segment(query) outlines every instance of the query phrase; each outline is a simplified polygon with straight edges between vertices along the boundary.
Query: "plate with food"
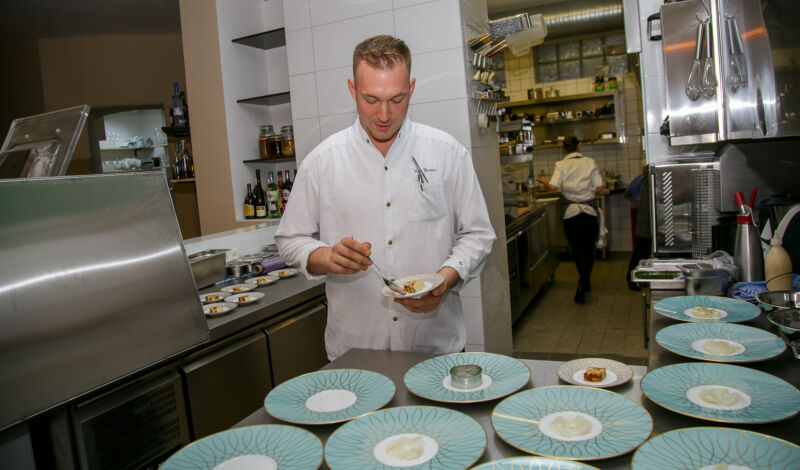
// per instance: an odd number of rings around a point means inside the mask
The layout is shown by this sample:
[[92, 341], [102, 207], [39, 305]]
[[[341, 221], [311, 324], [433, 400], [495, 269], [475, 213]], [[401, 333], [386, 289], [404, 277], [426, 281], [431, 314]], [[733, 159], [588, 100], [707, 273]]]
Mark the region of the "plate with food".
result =
[[632, 470], [649, 470], [663, 467], [665, 462], [670, 462], [672, 468], [719, 470], [769, 469], [774, 470], [796, 470], [800, 461], [800, 446], [771, 436], [751, 431], [732, 428], [714, 427], [693, 427], [678, 429], [661, 434], [643, 444], [634, 454], [632, 462]]
[[437, 287], [444, 282], [444, 276], [438, 273], [425, 273], [407, 276], [394, 280], [395, 284], [401, 287], [405, 294], [401, 294], [390, 289], [386, 286], [382, 286], [381, 293], [384, 297], [394, 298], [419, 298]]
[[332, 433], [326, 443], [324, 453], [325, 461], [331, 470], [407, 468], [414, 469], [461, 470], [469, 468], [484, 454], [487, 443], [487, 435], [483, 428], [475, 419], [461, 412], [440, 407], [420, 406], [403, 406], [376, 411], [344, 424]]
[[386, 405], [394, 396], [396, 389], [393, 381], [385, 376], [373, 371], [358, 369], [331, 369], [317, 371], [299, 376], [282, 383], [267, 394], [264, 403], [267, 413], [276, 419], [295, 424], [331, 424], [347, 421], [362, 415], [379, 409]]
[[272, 276], [277, 277], [280, 279], [287, 278], [297, 275], [300, 271], [298, 269], [290, 268], [282, 268], [284, 269], [275, 270], [268, 273], [268, 276]]
[[225, 298], [225, 302], [231, 302], [235, 303], [239, 305], [245, 305], [253, 303], [257, 301], [265, 296], [265, 294], [256, 292], [247, 292], [231, 295]]
[[664, 366], [647, 373], [642, 379], [641, 388], [644, 395], [657, 404], [676, 413], [710, 421], [732, 423], [770, 423], [790, 418], [800, 412], [800, 392], [792, 385], [779, 378], [763, 372], [735, 365], [703, 362], [692, 362]]
[[712, 296], [677, 296], [661, 300], [655, 303], [653, 307], [655, 311], [664, 316], [681, 321], [692, 322], [724, 322], [735, 323], [744, 322], [757, 317], [760, 312], [758, 307], [747, 302], [724, 297]]
[[295, 426], [271, 424], [235, 428], [207, 436], [184, 447], [167, 459], [158, 469], [163, 470], [210, 469], [248, 469], [257, 468], [262, 469], [300, 470], [317, 469], [321, 466], [323, 455], [323, 447], [320, 439], [310, 432]]
[[[527, 365], [520, 361], [511, 357], [499, 354], [482, 352], [466, 352], [441, 355], [421, 362], [408, 369], [403, 379], [405, 385], [412, 394], [434, 401], [450, 403], [472, 403], [492, 400], [504, 397], [517, 391], [530, 382], [531, 372]], [[474, 376], [474, 382], [470, 382], [472, 376]]]
[[488, 462], [471, 468], [470, 470], [596, 470], [598, 468], [581, 462], [577, 462], [569, 460], [530, 456], [523, 456], [521, 457], [514, 457]]
[[200, 301], [203, 303], [222, 302], [225, 297], [229, 295], [228, 293], [220, 292], [211, 292], [205, 294], [199, 295]]
[[657, 333], [655, 338], [656, 342], [664, 348], [676, 354], [689, 358], [715, 362], [753, 362], [766, 360], [779, 355], [785, 350], [786, 346], [781, 338], [771, 333], [761, 329], [747, 326], [728, 323], [680, 323], [664, 328]]
[[232, 302], [217, 302], [203, 305], [203, 310], [205, 315], [209, 317], [213, 317], [222, 315], [237, 307], [237, 304]]
[[266, 286], [277, 282], [280, 278], [277, 276], [264, 275], [266, 276], [260, 276], [251, 278], [244, 281], [245, 284], [251, 285], [255, 285], [259, 287]]
[[633, 376], [633, 370], [628, 366], [621, 362], [613, 360], [601, 358], [581, 358], [564, 363], [557, 369], [557, 375], [566, 382], [571, 384], [603, 388], [615, 387], [628, 382]]
[[494, 409], [491, 416], [491, 424], [497, 436], [513, 447], [522, 451], [548, 457], [577, 460], [590, 460], [610, 458], [630, 452], [647, 440], [653, 429], [653, 419], [642, 406], [616, 393], [599, 388], [568, 386], [548, 386], [519, 392], [501, 401]]
[[256, 288], [256, 285], [252, 284], [235, 284], [233, 285], [227, 286], [220, 289], [223, 292], [230, 294], [235, 294], [239, 293], [248, 292]]

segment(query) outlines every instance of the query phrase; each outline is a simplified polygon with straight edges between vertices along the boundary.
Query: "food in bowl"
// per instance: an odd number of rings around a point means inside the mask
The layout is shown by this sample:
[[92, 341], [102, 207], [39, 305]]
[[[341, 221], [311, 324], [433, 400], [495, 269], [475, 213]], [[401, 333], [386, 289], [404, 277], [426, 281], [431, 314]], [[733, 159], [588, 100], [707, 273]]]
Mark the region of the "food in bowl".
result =
[[213, 306], [208, 309], [208, 313], [221, 313], [227, 310], [226, 309], [224, 306], [219, 305], [217, 306]]
[[253, 299], [250, 295], [243, 295], [238, 297], [238, 301], [241, 302], [247, 302]]
[[712, 405], [730, 407], [736, 405], [742, 398], [736, 393], [724, 388], [709, 388], [701, 391], [697, 396], [704, 402]]
[[696, 306], [686, 310], [685, 313], [687, 316], [700, 319], [716, 319], [721, 318], [727, 315], [727, 312], [722, 310], [710, 307], [702, 306]]
[[413, 280], [409, 281], [403, 283], [402, 287], [403, 291], [407, 294], [413, 294], [425, 288], [425, 282], [421, 280]]
[[221, 299], [220, 295], [216, 294], [212, 294], [210, 295], [206, 295], [203, 299], [207, 302], [211, 302], [216, 301]]
[[393, 458], [403, 460], [414, 460], [420, 457], [424, 453], [425, 445], [422, 436], [417, 435], [413, 437], [401, 437], [389, 443], [386, 449], [386, 454]]
[[247, 288], [242, 286], [235, 286], [232, 288], [232, 292], [242, 292], [247, 290]]
[[735, 346], [730, 344], [726, 341], [720, 340], [708, 340], [703, 344], [703, 348], [706, 353], [713, 355], [730, 355], [740, 350]]
[[584, 373], [584, 380], [591, 382], [601, 382], [605, 379], [606, 375], [606, 369], [601, 367], [588, 367]]
[[262, 277], [262, 278], [257, 279], [257, 283], [260, 284], [267, 284], [271, 282], [270, 279]]
[[582, 416], [573, 416], [571, 417], [559, 416], [551, 422], [551, 428], [554, 433], [562, 437], [567, 439], [587, 434], [591, 432], [592, 428], [591, 422]]

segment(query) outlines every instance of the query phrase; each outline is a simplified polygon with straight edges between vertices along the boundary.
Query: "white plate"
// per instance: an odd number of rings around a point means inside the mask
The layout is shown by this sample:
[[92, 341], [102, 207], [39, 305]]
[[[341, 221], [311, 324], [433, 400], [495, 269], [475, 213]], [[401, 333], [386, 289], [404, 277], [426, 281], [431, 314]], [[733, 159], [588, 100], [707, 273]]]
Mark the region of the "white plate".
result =
[[[557, 375], [566, 382], [576, 385], [604, 388], [614, 387], [628, 382], [633, 377], [633, 372], [630, 367], [621, 362], [602, 358], [581, 358], [564, 363], [557, 369]], [[606, 369], [606, 377], [603, 381], [595, 382], [586, 381], [583, 376], [588, 367], [601, 367]]]
[[[224, 300], [227, 302], [235, 303], [239, 305], [245, 305], [253, 303], [264, 297], [265, 294], [256, 292], [250, 292], [246, 293], [240, 293], [226, 297]], [[239, 300], [240, 297], [247, 297], [247, 300]]]
[[[203, 304], [214, 302], [222, 302], [223, 300], [228, 294], [223, 292], [212, 292], [204, 294], [198, 296]], [[214, 296], [218, 296], [215, 299]]]
[[221, 288], [220, 290], [227, 293], [231, 294], [235, 294], [247, 292], [252, 290], [256, 288], [257, 286], [253, 284], [236, 284]]
[[270, 276], [275, 276], [279, 278], [286, 278], [294, 276], [299, 273], [299, 270], [292, 268], [284, 268], [278, 270], [272, 271], [267, 274]]
[[278, 281], [280, 278], [276, 276], [266, 275], [265, 276], [261, 276], [248, 279], [243, 282], [248, 285], [252, 284], [259, 287], [266, 286]]
[[406, 283], [413, 281], [420, 280], [425, 282], [425, 288], [422, 289], [410, 294], [401, 294], [391, 290], [387, 286], [383, 286], [381, 290], [381, 294], [386, 297], [393, 298], [419, 298], [440, 285], [444, 282], [444, 277], [438, 273], [426, 273], [407, 276], [394, 280], [395, 283], [402, 287]]
[[[207, 304], [203, 306], [203, 310], [206, 316], [210, 317], [214, 317], [226, 314], [228, 312], [236, 308], [237, 304], [230, 302], [219, 302]], [[223, 307], [222, 311], [212, 313], [211, 309], [218, 306]]]

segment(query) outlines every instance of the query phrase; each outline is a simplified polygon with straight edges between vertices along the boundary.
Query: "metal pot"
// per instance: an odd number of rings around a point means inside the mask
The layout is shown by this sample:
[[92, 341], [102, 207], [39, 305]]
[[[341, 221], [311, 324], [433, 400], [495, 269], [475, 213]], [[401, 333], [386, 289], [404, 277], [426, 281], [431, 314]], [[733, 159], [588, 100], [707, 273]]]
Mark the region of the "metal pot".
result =
[[707, 270], [687, 270], [684, 275], [686, 283], [684, 292], [688, 295], [709, 295], [720, 296], [725, 295], [729, 278], [729, 272], [723, 269], [711, 269]]
[[795, 309], [800, 308], [800, 292], [792, 291], [767, 291], [757, 294], [756, 298], [759, 303], [761, 308], [766, 311], [770, 311], [774, 309]]
[[234, 277], [238, 278], [243, 276], [252, 272], [250, 263], [246, 262], [242, 262], [234, 261], [226, 264], [226, 273], [228, 277]]

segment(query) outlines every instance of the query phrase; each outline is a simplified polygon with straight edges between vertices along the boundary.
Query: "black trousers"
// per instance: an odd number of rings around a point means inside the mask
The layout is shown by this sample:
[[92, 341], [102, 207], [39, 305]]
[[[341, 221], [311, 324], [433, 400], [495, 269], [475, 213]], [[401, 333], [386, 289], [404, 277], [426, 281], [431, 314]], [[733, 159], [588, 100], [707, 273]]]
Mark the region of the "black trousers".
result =
[[585, 213], [563, 220], [564, 231], [576, 265], [580, 279], [580, 283], [584, 285], [589, 282], [593, 266], [595, 251], [595, 244], [598, 234], [598, 220], [596, 216], [592, 216]]

